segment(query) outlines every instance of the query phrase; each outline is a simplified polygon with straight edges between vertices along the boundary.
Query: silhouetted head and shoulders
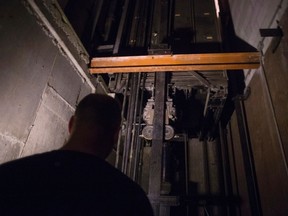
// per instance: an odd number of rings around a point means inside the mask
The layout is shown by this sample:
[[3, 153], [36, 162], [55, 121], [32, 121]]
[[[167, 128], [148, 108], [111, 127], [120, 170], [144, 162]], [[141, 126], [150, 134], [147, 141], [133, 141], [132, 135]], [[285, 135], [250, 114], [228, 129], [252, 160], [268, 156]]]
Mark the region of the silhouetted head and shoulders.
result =
[[69, 126], [70, 137], [68, 141], [62, 149], [69, 150], [73, 150], [90, 154], [92, 154], [100, 158], [104, 159], [108, 156], [112, 149], [114, 144], [117, 140], [120, 127], [121, 119], [121, 111], [119, 103], [115, 100], [107, 95], [95, 94], [90, 94], [81, 101], [76, 108], [75, 115], [70, 119]]
[[68, 126], [70, 134], [69, 139], [61, 149], [31, 156], [7, 163], [0, 166], [0, 177], [1, 175], [0, 192], [0, 215], [18, 215], [19, 212], [27, 213], [31, 215], [39, 214], [43, 215], [152, 215], [151, 207], [145, 194], [139, 186], [118, 170], [106, 162], [105, 158], [110, 154], [117, 139], [121, 122], [121, 109], [119, 103], [108, 95], [90, 94], [82, 99], [76, 108], [75, 114], [71, 118]]

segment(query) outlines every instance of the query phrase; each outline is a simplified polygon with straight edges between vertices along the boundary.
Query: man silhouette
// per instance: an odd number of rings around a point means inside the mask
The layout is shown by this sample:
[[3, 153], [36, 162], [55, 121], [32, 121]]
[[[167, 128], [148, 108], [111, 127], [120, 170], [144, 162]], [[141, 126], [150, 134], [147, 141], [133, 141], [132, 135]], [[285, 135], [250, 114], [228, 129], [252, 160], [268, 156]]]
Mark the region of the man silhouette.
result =
[[106, 95], [90, 94], [83, 99], [76, 108], [75, 115], [70, 118], [69, 127], [70, 136], [68, 141], [61, 149], [45, 153], [35, 155], [9, 162], [0, 166], [0, 215], [67, 215], [71, 216], [92, 215], [106, 216], [115, 215], [131, 216], [138, 215], [148, 216], [153, 215], [151, 207], [146, 195], [140, 187], [126, 176], [106, 162], [105, 159], [112, 150], [114, 144], [117, 139], [121, 120], [121, 112], [119, 104], [112, 98]]

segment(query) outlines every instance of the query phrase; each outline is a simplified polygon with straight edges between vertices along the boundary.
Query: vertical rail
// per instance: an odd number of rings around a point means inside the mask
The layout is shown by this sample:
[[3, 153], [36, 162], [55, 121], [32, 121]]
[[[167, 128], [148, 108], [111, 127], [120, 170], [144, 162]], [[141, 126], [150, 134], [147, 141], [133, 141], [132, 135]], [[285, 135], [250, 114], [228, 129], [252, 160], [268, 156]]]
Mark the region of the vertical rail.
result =
[[[136, 152], [134, 163], [134, 169], [132, 179], [137, 182], [138, 180], [140, 169], [139, 161], [140, 155], [140, 153], [142, 149], [141, 143], [142, 145], [142, 140], [139, 136], [140, 134], [142, 117], [143, 109], [142, 110], [144, 94], [145, 84], [146, 74], [143, 74], [142, 85], [141, 87], [142, 89], [139, 106], [138, 108], [139, 112], [138, 119], [138, 125], [136, 135], [137, 135], [136, 148], [135, 152]], [[141, 80], [141, 76], [140, 74], [140, 78]]]
[[171, 189], [170, 190], [171, 180], [171, 171], [170, 167], [171, 161], [171, 151], [170, 153], [171, 148], [170, 144], [166, 141], [163, 142], [162, 155], [162, 186], [161, 193], [164, 194], [169, 194]]
[[[127, 80], [124, 91], [124, 97], [122, 106], [121, 115], [121, 127], [123, 126], [124, 116], [125, 106], [126, 108], [127, 95], [129, 83], [130, 74], [128, 74]], [[121, 146], [122, 131], [122, 127], [121, 130], [118, 136], [117, 146], [116, 153], [115, 167], [118, 168], [120, 168], [119, 162]], [[123, 157], [122, 159], [122, 164], [123, 162]]]
[[[225, 129], [222, 128], [221, 121], [219, 124], [220, 145], [221, 160], [222, 164], [223, 178], [224, 190], [226, 198], [234, 196], [233, 195], [232, 188], [231, 173], [230, 168], [230, 164], [228, 150], [228, 145], [226, 136]], [[236, 214], [236, 212], [232, 210], [234, 210], [234, 204], [232, 203], [228, 205], [226, 209], [227, 216], [237, 215]]]
[[[185, 164], [185, 194], [187, 198], [189, 195], [189, 141], [187, 133], [184, 133], [184, 142]], [[188, 216], [190, 215], [190, 211], [189, 204], [187, 204], [186, 209], [186, 215]]]
[[119, 28], [117, 34], [116, 40], [114, 45], [113, 54], [118, 54], [122, 38], [122, 37], [124, 30], [125, 23], [127, 16], [128, 9], [129, 5], [129, 0], [125, 0], [125, 2], [123, 8], [121, 19], [119, 24]]
[[193, 27], [192, 26], [193, 30], [193, 42], [196, 43], [196, 36], [195, 32], [197, 31], [196, 28], [196, 23], [195, 18], [196, 20], [195, 16], [196, 18], [195, 11], [195, 3], [194, 1], [196, 0], [191, 0], [190, 3], [191, 1], [190, 6], [192, 15], [191, 16], [191, 23]]
[[141, 74], [139, 72], [134, 79], [138, 78], [137, 79], [136, 89], [134, 89], [135, 92], [134, 101], [135, 99], [134, 104], [132, 127], [132, 136], [130, 150], [129, 159], [128, 172], [130, 177], [131, 177], [135, 174], [132, 173], [133, 164], [134, 166], [133, 160], [135, 160], [135, 155], [137, 154], [136, 150], [136, 146], [137, 142], [135, 140], [136, 136], [135, 136], [137, 132], [136, 129], [137, 116], [139, 104], [140, 103], [138, 99], [139, 94], [139, 90], [141, 78]]
[[242, 151], [243, 155], [243, 159], [244, 165], [247, 184], [249, 197], [250, 206], [252, 215], [255, 216], [261, 216], [262, 214], [261, 204], [258, 190], [257, 179], [254, 164], [253, 152], [252, 152], [249, 133], [247, 125], [244, 103], [238, 96], [234, 101], [239, 131]]
[[[237, 152], [235, 150], [233, 141], [233, 137], [231, 125], [231, 122], [229, 122], [228, 125], [228, 136], [227, 141], [228, 147], [230, 144], [231, 150], [231, 167], [232, 167], [234, 172], [232, 178], [232, 172], [231, 175], [232, 183], [233, 184], [231, 185], [235, 184], [236, 195], [239, 197], [240, 193], [239, 187], [238, 174], [236, 166], [236, 162], [235, 153], [237, 154]], [[238, 204], [235, 209], [235, 213], [231, 215], [242, 215], [240, 206]], [[232, 191], [234, 190], [232, 186]], [[233, 181], [234, 179], [234, 182]]]
[[170, 34], [169, 29], [170, 31], [170, 26], [169, 19], [166, 19], [169, 17], [170, 11], [169, 11], [171, 7], [170, 5], [170, 1], [168, 0], [155, 0], [154, 3], [153, 13], [152, 30], [149, 53], [170, 53], [169, 42], [168, 38]]
[[128, 174], [128, 168], [129, 160], [130, 152], [129, 154], [131, 144], [132, 142], [131, 137], [132, 139], [132, 135], [131, 133], [133, 125], [133, 121], [134, 113], [133, 113], [135, 105], [136, 99], [136, 84], [137, 86], [136, 78], [136, 74], [133, 74], [132, 77], [131, 89], [129, 99], [128, 113], [127, 122], [126, 135], [124, 143], [123, 159], [122, 168], [122, 172], [125, 172], [123, 173]]
[[[161, 181], [162, 159], [162, 147], [164, 139], [164, 121], [165, 111], [166, 79], [166, 75], [163, 71], [163, 73], [156, 73], [155, 76], [156, 77], [155, 82], [155, 103], [154, 114], [153, 133], [150, 167], [149, 184], [149, 188], [148, 192], [149, 196], [152, 200], [156, 200], [160, 197], [161, 185]], [[156, 202], [152, 202], [152, 206], [154, 211], [155, 216], [160, 216], [160, 204], [157, 200]]]
[[96, 27], [99, 19], [101, 10], [103, 5], [103, 1], [105, 0], [102, 0], [94, 2], [93, 11], [95, 11], [95, 16], [93, 20], [91, 35], [90, 37], [90, 41], [93, 41], [95, 34]]

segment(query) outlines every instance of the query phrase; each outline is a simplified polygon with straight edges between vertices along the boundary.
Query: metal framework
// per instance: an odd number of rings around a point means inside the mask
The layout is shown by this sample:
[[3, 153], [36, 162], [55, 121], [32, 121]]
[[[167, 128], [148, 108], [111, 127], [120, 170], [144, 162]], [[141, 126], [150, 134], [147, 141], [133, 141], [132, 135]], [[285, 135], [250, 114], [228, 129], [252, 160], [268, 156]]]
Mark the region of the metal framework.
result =
[[260, 63], [260, 54], [257, 52], [244, 52], [240, 53], [224, 53], [202, 54], [193, 54], [165, 55], [132, 56], [114, 57], [96, 57], [91, 60], [90, 74], [110, 73], [157, 72], [167, 72], [171, 71], [175, 72], [186, 71], [204, 71], [227, 70], [250, 69], [255, 69], [259, 67]]

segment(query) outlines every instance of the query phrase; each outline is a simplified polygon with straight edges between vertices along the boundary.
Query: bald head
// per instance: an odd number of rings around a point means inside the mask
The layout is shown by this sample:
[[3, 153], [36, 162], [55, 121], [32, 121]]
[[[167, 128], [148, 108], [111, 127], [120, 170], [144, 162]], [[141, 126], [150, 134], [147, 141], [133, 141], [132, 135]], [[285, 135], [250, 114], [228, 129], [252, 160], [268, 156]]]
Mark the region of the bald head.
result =
[[111, 97], [106, 95], [96, 94], [89, 94], [81, 100], [76, 108], [75, 115], [71, 119], [69, 126], [70, 131], [71, 135], [69, 140], [63, 148], [65, 149], [76, 150], [80, 151], [94, 154], [103, 158], [107, 157], [112, 149], [114, 144], [118, 137], [118, 132], [120, 127], [121, 119], [121, 109], [119, 104], [116, 100]]
[[112, 133], [116, 130], [118, 130], [120, 125], [121, 119], [121, 111], [119, 103], [111, 97], [106, 95], [96, 94], [89, 94], [81, 100], [77, 107], [75, 112], [76, 122], [76, 126], [82, 126], [86, 125], [90, 127], [96, 127], [102, 130], [104, 130], [108, 133]]

